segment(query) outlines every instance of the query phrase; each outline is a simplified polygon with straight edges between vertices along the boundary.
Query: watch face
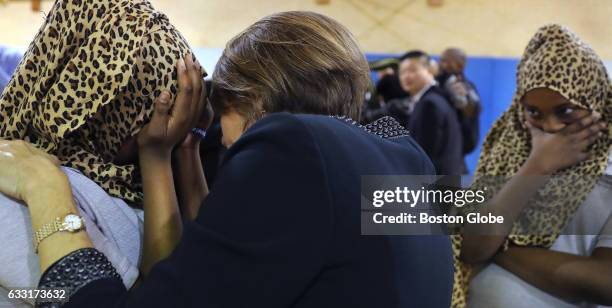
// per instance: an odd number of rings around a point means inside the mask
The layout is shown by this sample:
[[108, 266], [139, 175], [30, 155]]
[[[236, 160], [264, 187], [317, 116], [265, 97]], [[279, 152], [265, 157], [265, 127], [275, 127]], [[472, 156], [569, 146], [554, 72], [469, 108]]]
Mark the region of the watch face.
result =
[[72, 232], [75, 231], [80, 230], [82, 227], [82, 221], [80, 217], [76, 215], [70, 214], [71, 215], [67, 215], [64, 219], [64, 225], [68, 231]]

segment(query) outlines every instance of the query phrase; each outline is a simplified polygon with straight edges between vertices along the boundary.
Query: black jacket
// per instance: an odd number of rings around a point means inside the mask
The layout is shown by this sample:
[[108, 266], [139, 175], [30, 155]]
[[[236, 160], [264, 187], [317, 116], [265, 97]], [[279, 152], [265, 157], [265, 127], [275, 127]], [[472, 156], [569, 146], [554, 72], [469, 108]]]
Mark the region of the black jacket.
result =
[[331, 117], [281, 113], [269, 115], [252, 126], [226, 153], [221, 171], [195, 222], [186, 224], [181, 242], [169, 258], [157, 264], [139, 287], [128, 292], [119, 280], [98, 280], [85, 286], [75, 293], [67, 307], [318, 307], [449, 307], [453, 275], [450, 243], [447, 236], [362, 236], [360, 230], [360, 176], [367, 174], [432, 174], [433, 168], [430, 161], [410, 137], [383, 139], [356, 126]]
[[412, 136], [424, 150], [432, 160], [438, 174], [443, 175], [463, 175], [462, 132], [456, 110], [450, 104], [444, 96], [442, 90], [437, 86], [432, 86], [425, 93], [416, 104], [412, 113], [411, 113], [408, 127]]
[[[457, 108], [455, 108], [457, 112], [462, 131], [463, 141], [463, 146], [462, 151], [464, 155], [471, 153], [478, 146], [480, 134], [480, 126], [479, 119], [482, 108], [480, 96], [476, 88], [475, 84], [462, 75], [460, 78], [467, 90], [467, 94], [465, 98], [469, 104], [473, 104], [476, 109], [476, 114], [472, 117], [467, 117], [463, 115], [462, 111]], [[453, 100], [457, 98], [450, 88], [449, 79], [451, 75], [447, 74], [441, 74], [437, 79], [439, 85], [442, 90], [445, 97], [452, 105], [454, 105]]]

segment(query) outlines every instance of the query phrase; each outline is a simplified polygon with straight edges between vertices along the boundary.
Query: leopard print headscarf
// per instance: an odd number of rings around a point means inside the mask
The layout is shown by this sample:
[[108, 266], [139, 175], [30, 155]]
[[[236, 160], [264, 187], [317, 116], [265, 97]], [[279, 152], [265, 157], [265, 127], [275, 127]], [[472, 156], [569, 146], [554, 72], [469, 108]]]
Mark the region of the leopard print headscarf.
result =
[[[524, 123], [524, 109], [519, 101], [527, 91], [537, 88], [547, 88], [558, 92], [574, 104], [600, 113], [604, 121], [608, 123], [612, 122], [612, 86], [605, 67], [601, 60], [591, 48], [565, 27], [553, 24], [541, 27], [530, 41], [518, 66], [516, 79], [517, 87], [511, 106], [495, 123], [486, 137], [475, 173], [473, 186], [491, 188], [491, 178], [508, 177], [514, 175], [526, 160], [531, 150], [530, 134]], [[606, 168], [611, 144], [612, 130], [598, 139], [590, 149], [591, 158], [566, 169], [558, 171], [550, 181], [534, 196], [517, 221], [508, 237], [503, 249], [507, 248], [509, 244], [549, 248], [593, 188], [599, 176], [603, 175]], [[461, 246], [461, 235], [453, 236], [453, 248], [455, 260], [455, 282], [452, 307], [462, 307], [466, 305], [471, 268], [458, 259]], [[499, 185], [494, 185], [493, 193], [499, 189]]]
[[25, 140], [57, 156], [64, 165], [78, 169], [112, 195], [135, 205], [141, 204], [142, 193], [140, 176], [136, 165], [121, 166], [111, 163], [123, 143], [138, 132], [149, 119], [153, 109], [153, 99], [166, 89], [176, 94], [176, 61], [191, 50], [185, 40], [169, 22], [166, 16], [158, 12], [146, 0], [57, 0], [24, 56], [11, 80], [0, 97], [0, 138]]

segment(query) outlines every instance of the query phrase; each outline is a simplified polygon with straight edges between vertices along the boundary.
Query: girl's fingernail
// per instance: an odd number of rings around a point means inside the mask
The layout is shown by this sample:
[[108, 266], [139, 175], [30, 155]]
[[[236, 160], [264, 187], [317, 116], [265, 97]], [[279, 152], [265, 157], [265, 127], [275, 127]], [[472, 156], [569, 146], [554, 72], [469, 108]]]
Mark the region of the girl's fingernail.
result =
[[170, 95], [167, 91], [163, 91], [160, 95], [161, 96], [159, 98], [161, 102], [165, 103], [170, 99]]

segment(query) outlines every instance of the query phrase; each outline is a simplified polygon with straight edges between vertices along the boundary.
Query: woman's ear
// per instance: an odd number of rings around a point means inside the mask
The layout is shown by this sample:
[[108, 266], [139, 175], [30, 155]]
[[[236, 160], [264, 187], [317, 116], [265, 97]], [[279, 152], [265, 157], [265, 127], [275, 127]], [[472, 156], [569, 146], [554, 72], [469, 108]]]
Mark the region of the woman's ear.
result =
[[265, 110], [260, 110], [252, 113], [247, 119], [244, 124], [243, 131], [244, 132], [245, 131], [251, 126], [259, 120], [261, 119], [267, 114]]

